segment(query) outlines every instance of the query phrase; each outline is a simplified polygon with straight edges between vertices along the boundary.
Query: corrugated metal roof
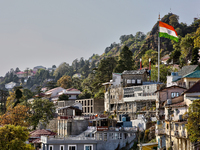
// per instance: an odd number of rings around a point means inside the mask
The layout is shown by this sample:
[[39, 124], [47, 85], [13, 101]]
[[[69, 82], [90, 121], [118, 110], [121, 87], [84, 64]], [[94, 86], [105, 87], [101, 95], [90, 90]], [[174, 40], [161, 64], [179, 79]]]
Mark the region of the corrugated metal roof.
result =
[[196, 70], [191, 73], [184, 75], [183, 78], [200, 78], [200, 70]]
[[198, 65], [191, 65], [187, 66], [184, 66], [181, 68], [182, 69], [178, 71], [178, 75], [181, 76], [185, 76], [185, 75], [190, 73], [198, 69], [199, 71], [199, 69]]

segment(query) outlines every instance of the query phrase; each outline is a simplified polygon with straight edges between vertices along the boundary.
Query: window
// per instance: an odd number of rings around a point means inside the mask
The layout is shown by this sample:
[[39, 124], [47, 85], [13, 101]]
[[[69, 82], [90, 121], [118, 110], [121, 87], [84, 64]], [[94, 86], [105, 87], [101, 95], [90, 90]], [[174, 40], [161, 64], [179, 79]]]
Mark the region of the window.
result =
[[88, 105], [90, 105], [90, 100], [88, 100]]
[[68, 150], [76, 150], [76, 145], [68, 145]]
[[84, 145], [84, 150], [93, 150], [93, 145]]
[[68, 96], [71, 97], [71, 95]]
[[91, 99], [91, 105], [94, 105], [92, 103], [93, 101]]
[[172, 92], [171, 94], [171, 98], [178, 97], [179, 95], [179, 93], [177, 92]]
[[49, 150], [53, 150], [53, 145], [49, 145]]
[[93, 113], [92, 106], [91, 108], [91, 113]]
[[64, 150], [64, 145], [60, 145], [60, 150]]
[[104, 141], [107, 141], [107, 133], [102, 134], [104, 135]]
[[129, 109], [133, 108], [131, 106], [133, 105], [129, 104]]

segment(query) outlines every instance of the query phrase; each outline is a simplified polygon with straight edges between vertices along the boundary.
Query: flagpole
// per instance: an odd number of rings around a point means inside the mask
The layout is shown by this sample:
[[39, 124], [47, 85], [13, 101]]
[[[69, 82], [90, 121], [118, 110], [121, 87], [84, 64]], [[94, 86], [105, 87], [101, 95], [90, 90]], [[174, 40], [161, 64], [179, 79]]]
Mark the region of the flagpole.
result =
[[[159, 31], [158, 34], [158, 82], [160, 82], [160, 42]], [[158, 20], [160, 21], [160, 13], [159, 16]], [[158, 24], [158, 26], [159, 26], [159, 25]]]

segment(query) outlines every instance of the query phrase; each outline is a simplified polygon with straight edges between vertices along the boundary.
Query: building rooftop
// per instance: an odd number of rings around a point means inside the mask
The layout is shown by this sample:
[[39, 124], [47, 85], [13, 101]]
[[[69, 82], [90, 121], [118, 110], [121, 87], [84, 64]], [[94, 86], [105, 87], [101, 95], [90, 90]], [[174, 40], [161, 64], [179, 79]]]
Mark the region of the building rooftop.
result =
[[47, 136], [53, 135], [51, 136], [56, 135], [56, 133], [48, 130], [43, 129], [41, 130], [35, 130], [30, 132], [30, 136], [31, 138], [35, 137], [39, 137], [43, 135], [49, 135]]
[[122, 76], [124, 74], [143, 74], [147, 71], [145, 70], [125, 70], [122, 72]]
[[187, 66], [183, 66], [181, 69], [181, 70], [178, 71], [178, 75], [181, 76], [185, 76], [185, 75], [190, 73], [196, 70], [200, 70], [199, 69], [198, 65], [191, 65]]
[[183, 76], [183, 78], [200, 78], [200, 70], [196, 70], [192, 72]]
[[184, 92], [185, 93], [196, 93], [200, 92], [200, 80], [194, 84], [191, 88]]

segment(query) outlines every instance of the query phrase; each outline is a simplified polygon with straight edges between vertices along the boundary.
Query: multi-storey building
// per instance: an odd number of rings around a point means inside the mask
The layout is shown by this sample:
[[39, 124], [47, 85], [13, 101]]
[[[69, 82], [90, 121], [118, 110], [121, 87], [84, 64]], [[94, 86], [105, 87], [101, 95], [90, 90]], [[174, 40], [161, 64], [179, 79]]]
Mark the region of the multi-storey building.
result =
[[92, 99], [81, 99], [74, 101], [82, 104], [82, 111], [83, 115], [89, 115], [89, 116], [101, 113], [105, 112], [104, 111], [104, 99], [96, 99], [90, 98]]
[[[159, 90], [162, 85], [162, 83], [151, 82], [147, 82], [147, 71], [145, 70], [134, 70], [128, 71], [126, 70], [121, 74], [117, 74], [118, 80], [114, 79], [111, 80], [110, 82], [104, 83], [105, 87], [105, 111], [107, 111], [111, 113], [122, 114], [129, 114], [132, 118], [133, 119], [137, 118], [137, 114], [146, 114], [147, 111], [149, 116], [155, 116], [156, 106], [155, 101], [156, 103], [156, 96], [155, 91]], [[116, 76], [113, 72], [113, 79]], [[118, 81], [120, 81], [119, 76], [120, 75], [121, 75], [121, 82]]]
[[158, 122], [157, 120], [156, 129], [156, 133], [155, 131], [157, 142], [158, 142], [158, 146], [159, 148], [163, 148], [166, 147], [166, 143], [165, 141], [166, 139], [165, 132], [166, 134], [165, 129], [165, 109], [164, 105], [167, 100], [170, 100], [176, 97], [179, 97], [185, 90], [186, 92], [186, 88], [181, 87], [177, 86], [170, 86], [172, 87], [167, 87], [156, 91], [156, 97], [157, 95], [156, 102], [156, 115]]

